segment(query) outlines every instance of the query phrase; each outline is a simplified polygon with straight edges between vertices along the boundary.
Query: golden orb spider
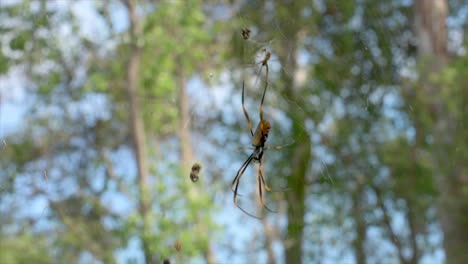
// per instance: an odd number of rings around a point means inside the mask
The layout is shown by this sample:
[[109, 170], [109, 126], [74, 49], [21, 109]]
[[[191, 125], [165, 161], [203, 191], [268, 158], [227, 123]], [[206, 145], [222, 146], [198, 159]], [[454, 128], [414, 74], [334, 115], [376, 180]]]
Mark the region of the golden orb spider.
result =
[[250, 133], [252, 138], [251, 143], [254, 148], [252, 153], [242, 165], [239, 169], [234, 179], [231, 184], [231, 188], [234, 193], [234, 199], [233, 197], [234, 204], [246, 214], [255, 218], [260, 218], [247, 212], [237, 204], [238, 187], [240, 180], [248, 166], [252, 161], [259, 164], [257, 171], [258, 185], [258, 193], [260, 202], [263, 207], [269, 211], [274, 212], [265, 205], [263, 194], [263, 190], [270, 191], [272, 190], [266, 183], [263, 175], [262, 158], [265, 150], [270, 149], [279, 149], [285, 146], [265, 146], [271, 126], [269, 122], [263, 118], [263, 105], [266, 92], [268, 86], [268, 82], [265, 82], [265, 86], [261, 100], [259, 113], [260, 121], [255, 131], [252, 130], [252, 124], [244, 104], [244, 94], [245, 86], [243, 81], [242, 90], [242, 108], [247, 121]]

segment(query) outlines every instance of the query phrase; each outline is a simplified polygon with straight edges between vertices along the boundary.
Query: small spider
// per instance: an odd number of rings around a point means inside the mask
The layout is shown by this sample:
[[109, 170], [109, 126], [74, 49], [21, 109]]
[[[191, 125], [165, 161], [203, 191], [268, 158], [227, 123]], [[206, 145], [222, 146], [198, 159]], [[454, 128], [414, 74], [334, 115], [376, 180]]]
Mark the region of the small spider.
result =
[[256, 65], [260, 65], [260, 69], [259, 67], [257, 74], [257, 77], [254, 84], [255, 87], [257, 83], [259, 78], [260, 78], [263, 67], [267, 68], [266, 69], [266, 73], [265, 78], [266, 86], [268, 85], [268, 81], [269, 67], [268, 63], [271, 57], [271, 52], [266, 49], [267, 48], [262, 48], [260, 54], [256, 56], [263, 56], [263, 58], [259, 61], [254, 64]]
[[242, 35], [244, 40], [248, 40], [250, 37], [251, 30], [247, 28], [242, 28]]
[[190, 178], [192, 182], [197, 182], [199, 179], [199, 174], [201, 169], [201, 165], [197, 163], [193, 164], [193, 165], [191, 169]]
[[180, 241], [178, 240], [177, 240], [174, 246], [177, 251], [180, 252], [182, 245]]

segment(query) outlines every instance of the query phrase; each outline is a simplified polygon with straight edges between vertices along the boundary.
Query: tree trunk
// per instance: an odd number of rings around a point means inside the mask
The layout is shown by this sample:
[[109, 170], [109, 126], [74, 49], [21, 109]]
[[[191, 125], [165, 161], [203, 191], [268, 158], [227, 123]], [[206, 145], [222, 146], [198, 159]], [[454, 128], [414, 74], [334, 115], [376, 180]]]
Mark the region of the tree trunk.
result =
[[365, 247], [364, 248], [366, 237], [366, 225], [364, 217], [364, 210], [362, 202], [363, 185], [358, 183], [356, 190], [352, 193], [353, 205], [353, 215], [355, 226], [356, 237], [353, 242], [356, 263], [361, 264], [365, 264], [366, 260]]
[[[426, 109], [431, 115], [433, 119], [433, 126], [434, 142], [432, 152], [436, 169], [434, 170], [435, 182], [439, 192], [438, 203], [439, 222], [444, 234], [444, 243], [446, 262], [450, 264], [468, 263], [468, 228], [466, 212], [468, 212], [468, 203], [463, 191], [466, 186], [463, 182], [463, 165], [461, 160], [450, 160], [449, 153], [453, 148], [454, 119], [447, 110], [446, 102], [442, 99], [440, 88], [430, 82], [429, 78], [420, 80], [424, 83], [424, 91], [430, 102]], [[429, 75], [438, 73], [448, 63], [446, 21], [448, 9], [447, 0], [417, 0], [415, 4], [415, 30], [419, 45], [418, 49], [420, 58], [431, 64]]]
[[287, 193], [288, 210], [287, 208], [288, 222], [287, 232], [288, 238], [292, 243], [286, 249], [286, 263], [302, 263], [302, 252], [304, 225], [305, 203], [306, 198], [305, 193], [306, 188], [305, 179], [311, 155], [310, 147], [311, 147], [309, 135], [303, 128], [305, 124], [302, 119], [295, 117], [293, 123], [294, 130], [293, 134], [295, 139], [299, 142], [293, 151], [291, 162], [292, 172], [288, 179], [288, 187], [292, 190]]
[[139, 213], [143, 221], [142, 242], [145, 260], [147, 264], [153, 263], [149, 242], [144, 236], [150, 232], [150, 225], [148, 217], [149, 204], [148, 197], [148, 193], [146, 188], [148, 175], [148, 168], [146, 160], [146, 148], [144, 124], [142, 118], [141, 110], [139, 106], [137, 93], [138, 85], [138, 76], [141, 52], [138, 46], [137, 41], [140, 35], [138, 30], [137, 19], [135, 11], [135, 3], [131, 0], [125, 0], [125, 3], [129, 19], [129, 28], [131, 37], [130, 46], [130, 55], [127, 67], [127, 84], [126, 86], [130, 111], [130, 122], [132, 141], [137, 163], [138, 175], [139, 197]]
[[[292, 146], [291, 165], [292, 171], [288, 178], [288, 186], [291, 190], [286, 193], [288, 205], [287, 210], [288, 223], [287, 230], [287, 240], [291, 242], [286, 245], [285, 260], [286, 263], [302, 263], [302, 259], [304, 224], [306, 189], [306, 175], [308, 170], [311, 157], [311, 144], [310, 137], [306, 129], [305, 130], [307, 117], [304, 113], [292, 108], [287, 111], [292, 121], [292, 131], [293, 137], [296, 143]], [[284, 73], [281, 75], [286, 87], [283, 92], [284, 96], [291, 102], [301, 102], [301, 90], [296, 85], [293, 78]], [[296, 54], [297, 48], [296, 36], [284, 41], [283, 45], [288, 54]], [[295, 55], [282, 57], [284, 58], [289, 57], [285, 64], [288, 69], [295, 73], [297, 66], [297, 60]]]
[[411, 264], [415, 264], [419, 263], [420, 255], [421, 255], [417, 242], [418, 229], [419, 229], [416, 224], [416, 221], [417, 217], [414, 211], [416, 207], [417, 206], [413, 203], [412, 198], [408, 198], [407, 200], [406, 198], [407, 208], [407, 218], [409, 231], [410, 247], [412, 250], [412, 254], [408, 262]]
[[274, 250], [273, 245], [275, 241], [277, 231], [275, 225], [270, 225], [267, 218], [266, 217], [262, 219], [265, 236], [265, 244], [267, 251], [267, 264], [273, 264], [277, 263]]
[[[193, 153], [192, 146], [190, 140], [190, 100], [187, 94], [186, 83], [187, 85], [186, 75], [183, 69], [183, 65], [179, 65], [177, 73], [177, 86], [179, 90], [179, 129], [178, 129], [180, 145], [180, 157], [183, 170], [182, 171], [187, 173], [182, 175], [188, 179], [188, 170], [190, 166], [193, 161]], [[208, 245], [207, 251], [203, 254], [207, 263], [210, 264], [215, 264], [215, 257], [214, 252], [210, 245]], [[189, 185], [189, 197], [198, 197], [198, 189], [193, 185]], [[204, 230], [205, 228], [204, 223], [200, 222], [200, 217], [197, 216], [197, 227]]]
[[185, 170], [189, 166], [193, 159], [193, 154], [191, 145], [190, 140], [190, 120], [189, 99], [187, 95], [186, 88], [186, 77], [181, 64], [177, 74], [177, 84], [179, 91], [179, 136], [180, 144], [181, 162]]

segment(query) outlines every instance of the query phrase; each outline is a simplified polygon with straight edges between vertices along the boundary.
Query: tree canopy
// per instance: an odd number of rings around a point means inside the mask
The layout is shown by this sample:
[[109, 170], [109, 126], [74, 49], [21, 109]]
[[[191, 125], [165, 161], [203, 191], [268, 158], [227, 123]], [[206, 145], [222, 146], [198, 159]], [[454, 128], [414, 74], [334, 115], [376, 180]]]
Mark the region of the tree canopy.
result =
[[[11, 263], [185, 263], [468, 263], [468, 215], [468, 184], [466, 167], [468, 152], [466, 75], [468, 71], [466, 6], [459, 0], [409, 1], [156, 1], [142, 0], [70, 1], [12, 0], [0, 3], [0, 263]], [[259, 105], [266, 86], [263, 116], [271, 125], [262, 154], [263, 176], [272, 190], [262, 193], [272, 213], [259, 206], [256, 163], [248, 167], [241, 179], [238, 201], [242, 209], [261, 217], [254, 219], [233, 205], [230, 183], [252, 150], [251, 137], [243, 111], [244, 102], [254, 130], [259, 122]], [[197, 182], [190, 176], [192, 164], [201, 164]]]

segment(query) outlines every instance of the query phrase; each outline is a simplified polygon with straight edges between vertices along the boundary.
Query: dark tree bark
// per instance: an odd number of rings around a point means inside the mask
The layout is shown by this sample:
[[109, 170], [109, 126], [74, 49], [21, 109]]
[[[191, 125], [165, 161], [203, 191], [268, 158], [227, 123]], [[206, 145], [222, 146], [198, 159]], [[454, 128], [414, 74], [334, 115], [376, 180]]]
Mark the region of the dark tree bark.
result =
[[293, 150], [291, 161], [292, 172], [288, 179], [288, 186], [293, 191], [287, 192], [288, 210], [287, 208], [288, 224], [287, 231], [288, 239], [293, 242], [286, 248], [286, 263], [302, 263], [303, 238], [304, 228], [305, 201], [306, 197], [305, 193], [306, 189], [306, 175], [311, 155], [311, 145], [309, 135], [304, 131], [305, 123], [303, 119], [299, 117], [295, 117], [293, 122], [294, 130], [294, 137], [302, 143]]
[[390, 214], [390, 213], [385, 204], [385, 197], [383, 197], [382, 190], [381, 192], [380, 188], [374, 185], [372, 188], [375, 193], [377, 201], [377, 205], [380, 209], [382, 213], [382, 222], [384, 230], [385, 230], [395, 246], [397, 251], [400, 263], [406, 264], [408, 263], [403, 253], [404, 247], [400, 240], [399, 236], [397, 234], [391, 224], [392, 220]]
[[362, 199], [363, 185], [358, 183], [358, 187], [354, 191], [352, 195], [353, 203], [353, 215], [355, 226], [356, 237], [353, 242], [353, 245], [355, 253], [355, 257], [356, 263], [362, 264], [366, 263], [365, 245], [366, 235], [366, 223], [364, 217], [364, 211]]
[[[302, 263], [304, 223], [306, 191], [306, 175], [308, 170], [311, 157], [311, 141], [305, 124], [307, 117], [304, 112], [299, 112], [292, 108], [287, 110], [289, 115], [292, 120], [292, 129], [293, 137], [298, 144], [295, 144], [291, 154], [291, 167], [292, 171], [288, 178], [288, 186], [291, 190], [286, 195], [288, 204], [287, 213], [288, 220], [287, 235], [287, 239], [292, 242], [286, 246], [285, 258], [286, 263]], [[286, 68], [294, 73], [297, 68], [297, 59], [295, 56], [297, 50], [298, 36], [297, 33], [283, 42], [284, 50], [289, 54], [294, 54], [291, 56], [283, 56], [287, 59], [285, 64]], [[306, 87], [297, 87], [292, 77], [284, 73], [282, 75], [285, 85], [283, 92], [285, 98], [292, 102], [302, 102], [302, 90]]]
[[[432, 83], [424, 75], [422, 79], [425, 94], [429, 100], [426, 111], [431, 115], [433, 122], [433, 127], [434, 143], [432, 147], [435, 168], [434, 175], [439, 194], [438, 201], [438, 212], [440, 225], [444, 234], [444, 245], [447, 263], [468, 263], [468, 222], [467, 218], [468, 202], [463, 190], [467, 188], [465, 170], [462, 160], [451, 160], [449, 154], [453, 149], [453, 134], [455, 130], [454, 118], [447, 109], [446, 101], [442, 100], [440, 87]], [[447, 63], [449, 59], [447, 48], [447, 37], [446, 22], [448, 10], [448, 4], [446, 0], [417, 0], [415, 4], [415, 31], [418, 41], [418, 50], [420, 58], [425, 64], [429, 63], [431, 67], [428, 75], [438, 73]]]
[[127, 65], [127, 83], [126, 87], [128, 98], [130, 117], [131, 136], [136, 158], [138, 172], [139, 200], [139, 213], [143, 220], [142, 240], [145, 262], [146, 264], [154, 263], [148, 239], [144, 237], [149, 231], [148, 211], [150, 207], [148, 199], [148, 193], [146, 188], [148, 180], [148, 167], [146, 159], [146, 145], [144, 125], [137, 93], [139, 78], [138, 74], [141, 54], [140, 48], [138, 45], [138, 39], [140, 35], [138, 28], [138, 23], [135, 10], [135, 3], [131, 0], [125, 0], [124, 3], [127, 9], [129, 20], [129, 29], [131, 38], [130, 43], [130, 56]]
[[414, 212], [414, 207], [415, 209], [416, 205], [413, 205], [413, 203], [411, 199], [406, 199], [407, 205], [407, 218], [409, 230], [409, 236], [412, 253], [411, 257], [408, 262], [408, 263], [412, 264], [416, 264], [419, 263], [419, 258], [421, 257], [421, 253], [418, 247], [417, 241], [418, 229], [416, 222], [417, 217]]

